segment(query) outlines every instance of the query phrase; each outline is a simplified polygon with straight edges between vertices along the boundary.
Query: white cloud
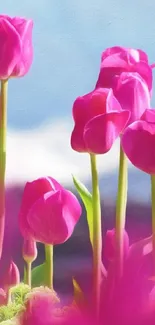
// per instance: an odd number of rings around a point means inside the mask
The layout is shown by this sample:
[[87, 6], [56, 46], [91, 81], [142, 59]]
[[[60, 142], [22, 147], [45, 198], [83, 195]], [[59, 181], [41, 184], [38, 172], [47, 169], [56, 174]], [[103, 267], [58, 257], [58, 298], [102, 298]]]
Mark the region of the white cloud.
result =
[[[72, 126], [68, 121], [61, 121], [47, 125], [43, 125], [42, 127], [28, 131], [9, 131], [7, 139], [7, 162], [6, 179], [7, 183], [20, 182], [24, 182], [28, 180], [31, 180], [44, 175], [50, 175], [62, 182], [68, 183], [70, 184], [72, 180], [72, 173], [81, 179], [87, 181], [90, 175], [89, 160], [89, 156], [86, 154], [80, 154], [72, 150], [70, 146], [70, 137]], [[117, 141], [112, 150], [108, 154], [98, 157], [98, 165], [101, 173], [109, 172], [116, 168], [118, 163], [118, 150], [119, 144]]]
[[[90, 172], [89, 154], [81, 154], [72, 150], [70, 146], [70, 137], [72, 129], [71, 121], [67, 120], [60, 120], [38, 128], [27, 131], [9, 131], [7, 139], [7, 159], [6, 182], [8, 185], [21, 184], [39, 177], [49, 175], [53, 177], [63, 184], [71, 186], [72, 184], [72, 173], [90, 188], [91, 185]], [[102, 197], [107, 201], [112, 199], [114, 203], [115, 201], [117, 190], [118, 173], [119, 151], [119, 140], [117, 140], [110, 151], [104, 155], [98, 156], [98, 167], [100, 175], [100, 188]], [[135, 168], [129, 162], [129, 179], [128, 198], [146, 203], [150, 203], [150, 176]]]

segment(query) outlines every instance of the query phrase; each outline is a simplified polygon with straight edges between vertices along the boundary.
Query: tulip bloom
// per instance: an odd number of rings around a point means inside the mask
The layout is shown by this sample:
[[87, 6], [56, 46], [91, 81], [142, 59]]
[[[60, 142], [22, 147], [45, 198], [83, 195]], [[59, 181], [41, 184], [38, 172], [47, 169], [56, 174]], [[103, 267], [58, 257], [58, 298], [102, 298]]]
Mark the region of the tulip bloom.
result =
[[111, 148], [113, 144], [116, 139], [124, 129], [128, 121], [131, 113], [127, 110], [122, 110], [120, 105], [116, 98], [114, 97], [112, 89], [98, 89], [96, 90], [76, 99], [73, 106], [73, 116], [75, 124], [71, 137], [71, 145], [74, 150], [80, 152], [86, 152], [94, 154], [102, 154], [108, 152]]
[[1, 47], [0, 56], [0, 63], [1, 61], [0, 70], [0, 80], [11, 78], [9, 77], [20, 77], [25, 75], [29, 70], [31, 66], [33, 58], [32, 35], [33, 24], [32, 20], [28, 19], [28, 20], [20, 17], [16, 17], [12, 18], [8, 16], [4, 15], [0, 15], [0, 49]]
[[144, 113], [142, 117], [139, 121], [133, 123], [127, 127], [122, 137], [122, 145], [123, 149], [127, 156], [134, 166], [149, 174], [155, 174], [155, 157], [154, 153], [155, 143], [155, 110], [148, 109]]
[[149, 65], [148, 60], [147, 54], [141, 50], [137, 50], [135, 49], [116, 46], [115, 47], [107, 48], [102, 54], [100, 71], [98, 79], [96, 86], [98, 88], [102, 87], [105, 88], [112, 88], [113, 81], [113, 77], [115, 76], [119, 76], [122, 72], [136, 72], [143, 78], [147, 85], [150, 92], [152, 89], [152, 67]]
[[79, 219], [81, 214], [81, 207], [76, 197], [69, 191], [63, 188], [57, 181], [50, 177], [43, 177], [45, 178], [40, 178], [32, 182], [28, 182], [25, 187], [20, 211], [19, 216], [19, 221], [20, 229], [22, 234], [26, 239], [30, 239], [41, 242], [45, 244], [49, 244], [53, 245], [62, 243], [66, 241], [71, 235], [73, 231], [75, 226]]
[[130, 119], [128, 122], [128, 124], [140, 119], [146, 108], [150, 108], [150, 94], [147, 86], [144, 80], [137, 73], [123, 72], [119, 77], [115, 77], [114, 80], [113, 90], [115, 96], [119, 102], [122, 108], [122, 109], [129, 110], [131, 113]]

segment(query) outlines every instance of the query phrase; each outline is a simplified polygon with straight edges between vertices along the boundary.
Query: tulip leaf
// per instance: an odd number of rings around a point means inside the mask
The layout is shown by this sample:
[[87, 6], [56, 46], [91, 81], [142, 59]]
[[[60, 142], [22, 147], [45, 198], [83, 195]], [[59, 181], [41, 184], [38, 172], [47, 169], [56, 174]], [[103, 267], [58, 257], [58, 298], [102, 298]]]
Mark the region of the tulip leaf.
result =
[[83, 307], [87, 305], [87, 302], [84, 294], [81, 288], [75, 279], [73, 277], [73, 281], [74, 297], [74, 301], [76, 305], [80, 308], [81, 307]]
[[35, 268], [32, 269], [32, 287], [36, 287], [39, 286], [44, 285], [45, 279], [44, 280], [45, 272], [45, 263], [44, 263], [40, 265], [35, 267]]
[[93, 237], [93, 217], [92, 200], [92, 196], [90, 192], [88, 190], [78, 179], [73, 176], [73, 181], [76, 189], [83, 202], [84, 205], [87, 213], [87, 220], [89, 231], [89, 235], [92, 246], [93, 248], [93, 241], [92, 243]]

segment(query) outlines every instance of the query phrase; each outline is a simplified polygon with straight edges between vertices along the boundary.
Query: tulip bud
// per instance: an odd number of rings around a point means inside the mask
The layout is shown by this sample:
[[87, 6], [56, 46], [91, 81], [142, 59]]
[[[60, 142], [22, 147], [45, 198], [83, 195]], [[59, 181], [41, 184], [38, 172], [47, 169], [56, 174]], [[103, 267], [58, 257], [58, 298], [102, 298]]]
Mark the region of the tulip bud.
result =
[[24, 239], [23, 248], [23, 257], [25, 261], [25, 262], [30, 263], [31, 263], [36, 259], [37, 255], [37, 246], [35, 241], [30, 239]]
[[17, 265], [12, 261], [11, 261], [5, 277], [3, 280], [3, 284], [4, 288], [9, 289], [11, 287], [16, 285], [20, 283], [20, 275]]
[[[108, 230], [105, 237], [105, 241], [104, 250], [105, 256], [107, 259], [107, 260], [111, 261], [115, 258], [116, 248], [116, 234], [115, 229], [111, 229], [113, 230]], [[127, 233], [124, 229], [123, 237], [124, 255], [125, 258], [127, 254], [129, 249], [129, 238]]]

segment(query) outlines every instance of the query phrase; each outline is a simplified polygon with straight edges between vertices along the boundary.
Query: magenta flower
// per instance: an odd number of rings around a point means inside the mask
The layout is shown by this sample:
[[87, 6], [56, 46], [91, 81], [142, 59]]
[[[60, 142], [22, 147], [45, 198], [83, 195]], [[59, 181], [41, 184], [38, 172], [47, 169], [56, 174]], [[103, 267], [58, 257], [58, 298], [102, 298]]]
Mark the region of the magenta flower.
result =
[[96, 90], [76, 99], [73, 106], [73, 116], [75, 124], [71, 137], [71, 145], [73, 149], [79, 152], [87, 152], [96, 154], [100, 154], [108, 152], [116, 139], [124, 129], [128, 121], [131, 113], [127, 110], [122, 110], [120, 105], [114, 96], [112, 89], [102, 89], [104, 88]]
[[40, 178], [32, 182], [28, 182], [25, 187], [20, 211], [19, 215], [19, 219], [20, 229], [23, 236], [27, 239], [31, 239], [47, 244], [53, 244], [51, 245], [59, 244], [64, 242], [72, 235], [74, 228], [80, 217], [81, 213], [81, 207], [78, 201], [74, 195], [69, 191], [63, 188], [57, 181], [50, 177], [43, 177], [45, 178]]
[[[115, 257], [116, 249], [115, 251], [116, 246], [115, 229], [111, 229], [113, 230], [108, 230], [106, 233], [104, 247], [104, 252], [105, 258], [109, 260], [109, 261], [113, 261]], [[129, 238], [127, 233], [124, 229], [124, 235], [123, 233], [124, 238], [123, 239], [124, 247], [123, 252], [124, 250], [124, 259], [127, 256], [129, 248]]]
[[144, 113], [142, 117], [139, 121], [133, 123], [127, 127], [122, 137], [122, 145], [123, 149], [127, 156], [134, 166], [149, 174], [154, 174], [155, 172], [155, 157], [154, 153], [155, 143], [155, 110], [148, 109]]
[[123, 109], [128, 110], [131, 112], [130, 121], [129, 119], [128, 124], [140, 119], [146, 108], [150, 108], [150, 94], [147, 86], [145, 82], [141, 77], [141, 76], [136, 73], [124, 72], [118, 77], [114, 78], [114, 84], [113, 88], [114, 94]]
[[8, 268], [6, 271], [6, 274], [4, 276], [2, 280], [2, 283], [1, 284], [5, 291], [6, 291], [11, 287], [16, 285], [20, 283], [20, 275], [17, 265], [12, 261], [11, 260]]
[[24, 237], [23, 250], [23, 257], [26, 262], [32, 262], [36, 259], [37, 255], [37, 247], [36, 242], [32, 239], [25, 239]]
[[145, 81], [149, 89], [150, 92], [152, 88], [152, 67], [149, 65], [148, 60], [147, 54], [141, 50], [137, 50], [135, 49], [116, 46], [115, 47], [107, 48], [102, 54], [100, 71], [96, 87], [111, 88], [112, 88], [113, 81], [113, 77], [119, 75], [123, 72], [137, 72]]
[[4, 15], [0, 15], [0, 49], [1, 47], [0, 56], [0, 63], [1, 61], [0, 70], [0, 79], [7, 79], [11, 77], [20, 77], [25, 75], [29, 70], [31, 66], [33, 58], [32, 36], [32, 32], [33, 24], [32, 20], [26, 19], [20, 17], [16, 17], [12, 18], [8, 16]]

